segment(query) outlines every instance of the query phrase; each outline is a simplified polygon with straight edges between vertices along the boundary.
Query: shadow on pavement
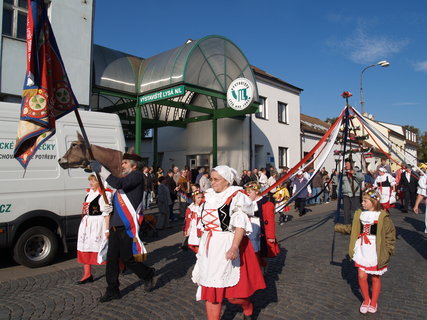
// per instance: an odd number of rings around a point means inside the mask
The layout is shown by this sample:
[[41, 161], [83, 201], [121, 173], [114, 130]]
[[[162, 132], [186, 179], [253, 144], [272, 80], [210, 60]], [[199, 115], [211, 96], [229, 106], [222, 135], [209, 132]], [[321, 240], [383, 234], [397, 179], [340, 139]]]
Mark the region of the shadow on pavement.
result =
[[341, 263], [331, 261], [331, 265], [342, 267], [341, 268], [341, 273], [342, 279], [346, 281], [355, 297], [359, 299], [360, 302], [363, 302], [363, 298], [359, 290], [358, 279], [358, 273], [357, 269], [354, 265], [349, 256], [347, 254], [345, 259], [343, 259]]
[[[418, 232], [417, 231], [413, 231], [400, 227], [396, 227], [396, 237], [398, 240], [400, 236], [401, 237], [411, 246], [426, 260], [427, 260], [427, 238]], [[411, 218], [405, 218], [405, 222], [407, 219], [411, 219]], [[411, 220], [414, 220], [418, 222], [416, 223], [420, 222], [414, 219]]]
[[[277, 287], [275, 283], [279, 281], [279, 275], [282, 274], [282, 270], [285, 265], [285, 261], [287, 253], [287, 249], [281, 248], [281, 252], [278, 256], [274, 258], [268, 259], [268, 264], [264, 278], [266, 283], [266, 289], [257, 291], [251, 298], [254, 305], [254, 307], [252, 319], [257, 319], [262, 310], [266, 308], [271, 303], [278, 303]], [[225, 302], [225, 309], [223, 314], [220, 320], [230, 320], [235, 318], [238, 313], [242, 314], [243, 310], [240, 306]]]
[[405, 217], [404, 220], [405, 222], [409, 223], [413, 226], [415, 230], [422, 232], [424, 232], [425, 228], [425, 222], [420, 220], [409, 217]]
[[[182, 251], [180, 248], [180, 244], [175, 244], [177, 245], [163, 247], [155, 250], [148, 255], [148, 259], [143, 263], [149, 266], [153, 265], [165, 259], [168, 263], [160, 268], [156, 268], [155, 279], [155, 284], [153, 290], [156, 290], [164, 286], [169, 282], [186, 276], [188, 272], [188, 269], [194, 265], [196, 260], [195, 255], [192, 251]], [[144, 280], [139, 280], [122, 289], [121, 292], [122, 298], [126, 295], [144, 284]]]
[[301, 222], [303, 221], [307, 223], [314, 221], [316, 221], [315, 223], [309, 225], [299, 229], [290, 235], [278, 241], [280, 243], [284, 242], [286, 240], [304, 233], [313, 231], [329, 221], [330, 220], [334, 218], [335, 213], [331, 213], [331, 214], [317, 221], [315, 220], [317, 220], [314, 216], [313, 218], [315, 219], [299, 220], [297, 221]]
[[190, 268], [195, 265], [196, 259], [195, 254], [191, 250], [185, 251], [181, 250], [180, 244], [176, 244], [172, 246], [168, 246], [157, 249], [149, 255], [153, 258], [147, 261], [150, 265], [161, 261], [165, 259], [167, 263], [162, 267], [156, 270], [156, 275], [160, 277], [158, 277], [155, 285], [155, 289], [161, 288], [169, 282], [186, 276]]
[[[62, 246], [59, 247], [57, 255], [53, 261], [50, 265], [52, 265], [70, 260], [75, 259], [76, 259], [77, 255], [76, 243], [70, 243], [72, 244], [68, 244], [68, 252], [64, 254]], [[11, 251], [7, 249], [1, 249], [0, 252], [0, 269], [2, 269], [16, 266], [20, 265], [14, 261]]]

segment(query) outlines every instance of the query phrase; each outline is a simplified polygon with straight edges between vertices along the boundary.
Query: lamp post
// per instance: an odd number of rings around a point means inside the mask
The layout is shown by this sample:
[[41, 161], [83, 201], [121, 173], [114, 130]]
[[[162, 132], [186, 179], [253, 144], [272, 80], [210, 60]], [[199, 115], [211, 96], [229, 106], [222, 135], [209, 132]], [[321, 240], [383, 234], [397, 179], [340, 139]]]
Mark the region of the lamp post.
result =
[[385, 67], [387, 67], [391, 64], [387, 61], [383, 60], [384, 61], [379, 61], [378, 63], [367, 66], [362, 69], [360, 76], [360, 100], [362, 115], [364, 114], [364, 104], [363, 89], [362, 82], [363, 78], [363, 74], [367, 69], [378, 66]]

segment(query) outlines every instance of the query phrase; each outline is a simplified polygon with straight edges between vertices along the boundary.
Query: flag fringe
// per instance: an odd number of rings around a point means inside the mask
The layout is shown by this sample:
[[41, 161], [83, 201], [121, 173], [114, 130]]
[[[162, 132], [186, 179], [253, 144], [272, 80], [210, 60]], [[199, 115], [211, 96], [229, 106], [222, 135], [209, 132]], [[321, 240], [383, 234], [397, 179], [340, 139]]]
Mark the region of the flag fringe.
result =
[[25, 89], [27, 90], [23, 90], [22, 96], [25, 97], [31, 97], [37, 95], [39, 89]]

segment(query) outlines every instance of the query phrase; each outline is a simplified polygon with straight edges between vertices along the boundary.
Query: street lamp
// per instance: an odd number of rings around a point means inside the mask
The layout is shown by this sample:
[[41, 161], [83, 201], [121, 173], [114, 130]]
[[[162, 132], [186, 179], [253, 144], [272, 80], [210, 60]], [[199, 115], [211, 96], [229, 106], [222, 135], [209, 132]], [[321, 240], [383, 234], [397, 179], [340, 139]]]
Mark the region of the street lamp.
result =
[[372, 67], [380, 66], [383, 67], [387, 67], [391, 64], [387, 61], [383, 60], [375, 64], [370, 65], [365, 67], [361, 72], [360, 77], [360, 100], [362, 115], [364, 114], [364, 104], [363, 89], [362, 84], [363, 74], [365, 71], [366, 70]]

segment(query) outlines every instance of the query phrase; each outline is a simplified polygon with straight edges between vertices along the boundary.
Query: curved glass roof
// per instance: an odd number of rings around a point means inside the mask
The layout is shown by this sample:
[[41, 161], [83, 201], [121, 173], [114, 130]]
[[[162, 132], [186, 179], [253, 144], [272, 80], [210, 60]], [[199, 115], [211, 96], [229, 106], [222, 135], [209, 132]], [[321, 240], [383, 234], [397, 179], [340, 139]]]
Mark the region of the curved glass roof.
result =
[[93, 58], [94, 68], [93, 73], [95, 86], [114, 91], [118, 91], [132, 94], [136, 94], [136, 84], [137, 82], [135, 70], [138, 70], [143, 59], [126, 54], [121, 52], [97, 45], [93, 45]]
[[258, 101], [258, 94], [255, 79], [249, 63], [245, 56], [237, 46], [229, 40], [221, 36], [208, 36], [198, 40], [190, 41], [181, 46], [159, 54], [143, 61], [138, 72], [138, 94], [143, 94], [155, 91], [181, 83], [190, 84], [203, 88], [225, 93], [230, 83], [235, 79], [239, 77], [244, 77], [250, 80], [255, 86], [255, 100]]
[[239, 48], [231, 41], [221, 36], [208, 36], [197, 40], [191, 41], [181, 46], [146, 59], [137, 57], [94, 44], [93, 53], [94, 69], [93, 73], [95, 86], [111, 91], [116, 91], [136, 95], [140, 95], [152, 92], [182, 83], [189, 84], [202, 88], [225, 93], [230, 83], [238, 77], [244, 77], [252, 81], [255, 87], [255, 101], [259, 100], [255, 79], [250, 64]]
[[[123, 121], [127, 121], [130, 127], [134, 122], [134, 109], [137, 104], [141, 106], [141, 116], [144, 127], [157, 127], [169, 125], [178, 126], [184, 126], [188, 123], [228, 117], [235, 117], [250, 113], [256, 112], [259, 98], [254, 73], [247, 59], [238, 47], [229, 40], [221, 36], [208, 36], [197, 40], [191, 40], [181, 46], [167, 51], [146, 59], [133, 56], [97, 45], [93, 49], [93, 77], [94, 83], [93, 92], [98, 94], [98, 98], [93, 100], [95, 109], [106, 112], [117, 112]], [[227, 108], [226, 93], [228, 88], [232, 81], [243, 76], [254, 84], [254, 100], [249, 108], [239, 111]], [[106, 99], [100, 99], [101, 94]]]

